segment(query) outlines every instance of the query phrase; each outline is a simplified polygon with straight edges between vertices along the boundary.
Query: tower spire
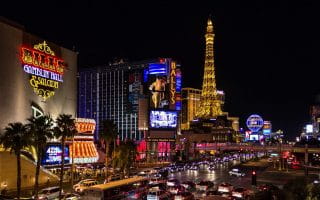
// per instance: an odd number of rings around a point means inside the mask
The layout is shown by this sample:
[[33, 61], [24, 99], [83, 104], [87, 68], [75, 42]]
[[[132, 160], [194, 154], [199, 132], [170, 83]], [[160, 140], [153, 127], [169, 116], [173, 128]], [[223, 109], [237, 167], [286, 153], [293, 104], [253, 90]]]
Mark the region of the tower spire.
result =
[[204, 73], [203, 80], [201, 97], [199, 110], [197, 114], [198, 117], [203, 118], [214, 118], [220, 115], [222, 115], [221, 103], [222, 102], [218, 100], [217, 95], [216, 81], [215, 77], [214, 58], [214, 29], [213, 24], [209, 16], [207, 23], [206, 34], [205, 33], [206, 45], [205, 58]]

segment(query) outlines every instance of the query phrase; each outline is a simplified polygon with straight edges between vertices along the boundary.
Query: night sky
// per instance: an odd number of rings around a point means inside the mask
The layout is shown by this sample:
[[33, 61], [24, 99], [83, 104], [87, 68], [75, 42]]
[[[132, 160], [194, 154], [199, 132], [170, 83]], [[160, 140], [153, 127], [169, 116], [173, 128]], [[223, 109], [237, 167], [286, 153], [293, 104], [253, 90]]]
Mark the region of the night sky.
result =
[[24, 25], [27, 31], [48, 40], [70, 49], [74, 47], [79, 53], [79, 67], [86, 67], [108, 63], [115, 58], [124, 58], [130, 61], [161, 57], [172, 57], [181, 63], [183, 75], [183, 86], [201, 88], [203, 72], [205, 43], [204, 36], [207, 19], [210, 13], [215, 25], [215, 62], [217, 85], [218, 89], [226, 91], [226, 101], [225, 110], [232, 116], [239, 116], [243, 128], [246, 118], [253, 113], [259, 114], [266, 120], [272, 120], [274, 130], [283, 129], [289, 138], [293, 138], [299, 134], [303, 125], [309, 121], [309, 106], [314, 103], [316, 94], [320, 94], [320, 64], [319, 60], [320, 34], [320, 17], [319, 6], [313, 3], [317, 1], [302, 1], [298, 3], [291, 1], [252, 1], [208, 0], [197, 4], [180, 1], [181, 3], [171, 3], [171, 1], [148, 1], [149, 3], [137, 1], [99, 1], [22, 1], [10, 1], [10, 5], [1, 5], [0, 15]]

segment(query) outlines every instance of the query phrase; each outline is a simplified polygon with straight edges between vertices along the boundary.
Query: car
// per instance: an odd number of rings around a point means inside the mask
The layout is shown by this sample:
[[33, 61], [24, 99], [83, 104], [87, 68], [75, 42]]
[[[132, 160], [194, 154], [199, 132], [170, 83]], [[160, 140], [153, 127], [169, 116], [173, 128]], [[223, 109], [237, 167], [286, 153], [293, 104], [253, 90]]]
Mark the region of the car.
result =
[[177, 171], [184, 171], [185, 167], [184, 169], [184, 165], [178, 165], [177, 167]]
[[59, 194], [60, 188], [56, 186], [52, 187], [50, 187], [42, 189], [38, 194], [38, 198], [36, 199], [41, 200], [52, 200], [59, 197]]
[[154, 167], [153, 170], [150, 171], [153, 173], [159, 173], [159, 172], [161, 169], [161, 167]]
[[180, 184], [188, 190], [195, 188], [196, 184], [194, 182], [190, 181], [187, 181], [183, 182]]
[[84, 190], [85, 189], [98, 184], [98, 181], [94, 180], [88, 180], [90, 181], [85, 181], [79, 184], [74, 185], [73, 190], [74, 188], [74, 191], [78, 193], [82, 193]]
[[198, 165], [194, 165], [190, 167], [190, 170], [199, 170], [199, 166]]
[[155, 175], [154, 173], [152, 177], [157, 178], [162, 178], [162, 175], [160, 173], [156, 173]]
[[257, 188], [258, 191], [265, 191], [276, 190], [276, 191], [280, 189], [276, 186], [272, 184], [261, 184], [263, 185], [259, 185]]
[[153, 184], [164, 183], [166, 182], [166, 180], [160, 177], [161, 178], [155, 177], [154, 177], [149, 180], [149, 184]]
[[208, 169], [210, 171], [211, 171], [215, 170], [215, 166], [214, 165], [210, 165]]
[[238, 187], [240, 188], [237, 188], [232, 191], [232, 195], [231, 196], [237, 199], [248, 199], [250, 195], [251, 196], [253, 193], [253, 191], [247, 189], [242, 187]]
[[[64, 200], [77, 200], [81, 199], [80, 195], [73, 193], [67, 193], [63, 194], [61, 199]], [[59, 197], [58, 197], [54, 200], [59, 200]]]
[[299, 161], [293, 161], [290, 166], [292, 169], [301, 169], [301, 166]]
[[166, 190], [167, 187], [165, 183], [152, 183], [154, 184], [149, 184], [149, 189], [155, 189], [162, 190]]
[[218, 192], [213, 190], [210, 190], [206, 192], [206, 196], [213, 196], [218, 195]]
[[150, 189], [147, 195], [147, 200], [160, 200], [169, 199], [172, 195], [169, 193], [163, 190], [157, 189], [151, 188], [153, 189]]
[[233, 169], [230, 171], [229, 170], [229, 175], [234, 176], [241, 177], [245, 176], [245, 173], [242, 172], [238, 169], [235, 168]]
[[193, 200], [195, 199], [193, 194], [190, 192], [180, 192], [174, 196], [174, 200]]
[[186, 189], [181, 185], [177, 185], [175, 186], [171, 186], [167, 187], [167, 191], [168, 191], [173, 194], [176, 194], [180, 192], [184, 192]]
[[75, 187], [75, 185], [81, 184], [81, 183], [89, 181], [96, 181], [96, 179], [85, 179], [81, 180], [76, 184], [72, 187]]
[[179, 181], [176, 179], [170, 179], [168, 180], [167, 181], [167, 186], [175, 186], [179, 185]]
[[219, 194], [230, 194], [233, 190], [233, 185], [232, 185], [229, 183], [222, 183], [218, 186], [218, 190], [217, 190]]
[[200, 182], [196, 184], [196, 189], [202, 191], [206, 191], [214, 186], [214, 183], [211, 181], [200, 181]]

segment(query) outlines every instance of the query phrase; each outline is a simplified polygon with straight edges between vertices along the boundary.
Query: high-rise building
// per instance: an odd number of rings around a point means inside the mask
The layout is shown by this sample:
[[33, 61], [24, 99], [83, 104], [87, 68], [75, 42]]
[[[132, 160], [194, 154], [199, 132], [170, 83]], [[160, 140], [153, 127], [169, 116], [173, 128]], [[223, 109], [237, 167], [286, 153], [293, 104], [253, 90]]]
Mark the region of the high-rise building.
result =
[[[124, 140], [125, 138], [139, 140], [144, 137], [144, 131], [147, 131], [149, 127], [149, 110], [151, 103], [154, 108], [164, 108], [176, 110], [176, 105], [181, 107], [180, 99], [176, 98], [180, 95], [175, 88], [181, 87], [181, 79], [170, 80], [172, 72], [172, 63], [176, 63], [169, 58], [161, 58], [157, 59], [148, 60], [137, 62], [125, 62], [121, 61], [116, 63], [109, 64], [108, 66], [99, 66], [87, 68], [83, 68], [79, 70], [78, 91], [78, 117], [95, 119], [96, 125], [95, 137], [97, 140], [97, 134], [101, 128], [103, 120], [108, 119], [114, 121], [117, 126], [119, 133], [119, 139]], [[174, 69], [175, 78], [181, 76], [180, 69]], [[164, 85], [163, 90], [168, 92], [157, 91], [156, 87], [162, 84]]]
[[182, 88], [182, 102], [181, 121], [181, 129], [184, 130], [188, 130], [190, 127], [190, 121], [192, 121], [194, 119], [199, 108], [200, 103], [201, 91], [200, 89], [190, 88]]
[[[181, 127], [182, 130], [189, 130], [190, 128], [190, 122], [196, 118], [196, 114], [198, 113], [200, 105], [201, 91], [200, 89], [190, 88], [182, 88], [182, 98]], [[224, 101], [225, 95], [223, 91], [217, 91], [217, 98], [221, 103], [221, 107], [224, 103]]]
[[207, 24], [206, 35], [205, 33], [206, 45], [205, 58], [204, 73], [203, 80], [201, 97], [199, 110], [197, 114], [198, 118], [208, 119], [216, 117], [222, 115], [221, 101], [218, 97], [218, 92], [217, 92], [215, 75], [214, 60], [214, 32], [213, 23], [209, 17]]

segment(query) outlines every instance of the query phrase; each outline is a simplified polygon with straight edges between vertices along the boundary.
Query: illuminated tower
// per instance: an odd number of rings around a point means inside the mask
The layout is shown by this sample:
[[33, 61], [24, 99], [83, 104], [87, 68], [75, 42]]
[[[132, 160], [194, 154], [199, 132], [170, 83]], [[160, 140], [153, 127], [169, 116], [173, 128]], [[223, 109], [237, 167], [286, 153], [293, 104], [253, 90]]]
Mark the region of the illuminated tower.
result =
[[210, 118], [214, 118], [220, 115], [222, 115], [221, 102], [218, 97], [216, 85], [214, 65], [214, 47], [213, 49], [214, 41], [214, 34], [213, 25], [211, 20], [209, 17], [207, 24], [207, 30], [205, 35], [206, 41], [205, 63], [202, 90], [199, 111], [198, 109], [197, 117], [206, 119]]

